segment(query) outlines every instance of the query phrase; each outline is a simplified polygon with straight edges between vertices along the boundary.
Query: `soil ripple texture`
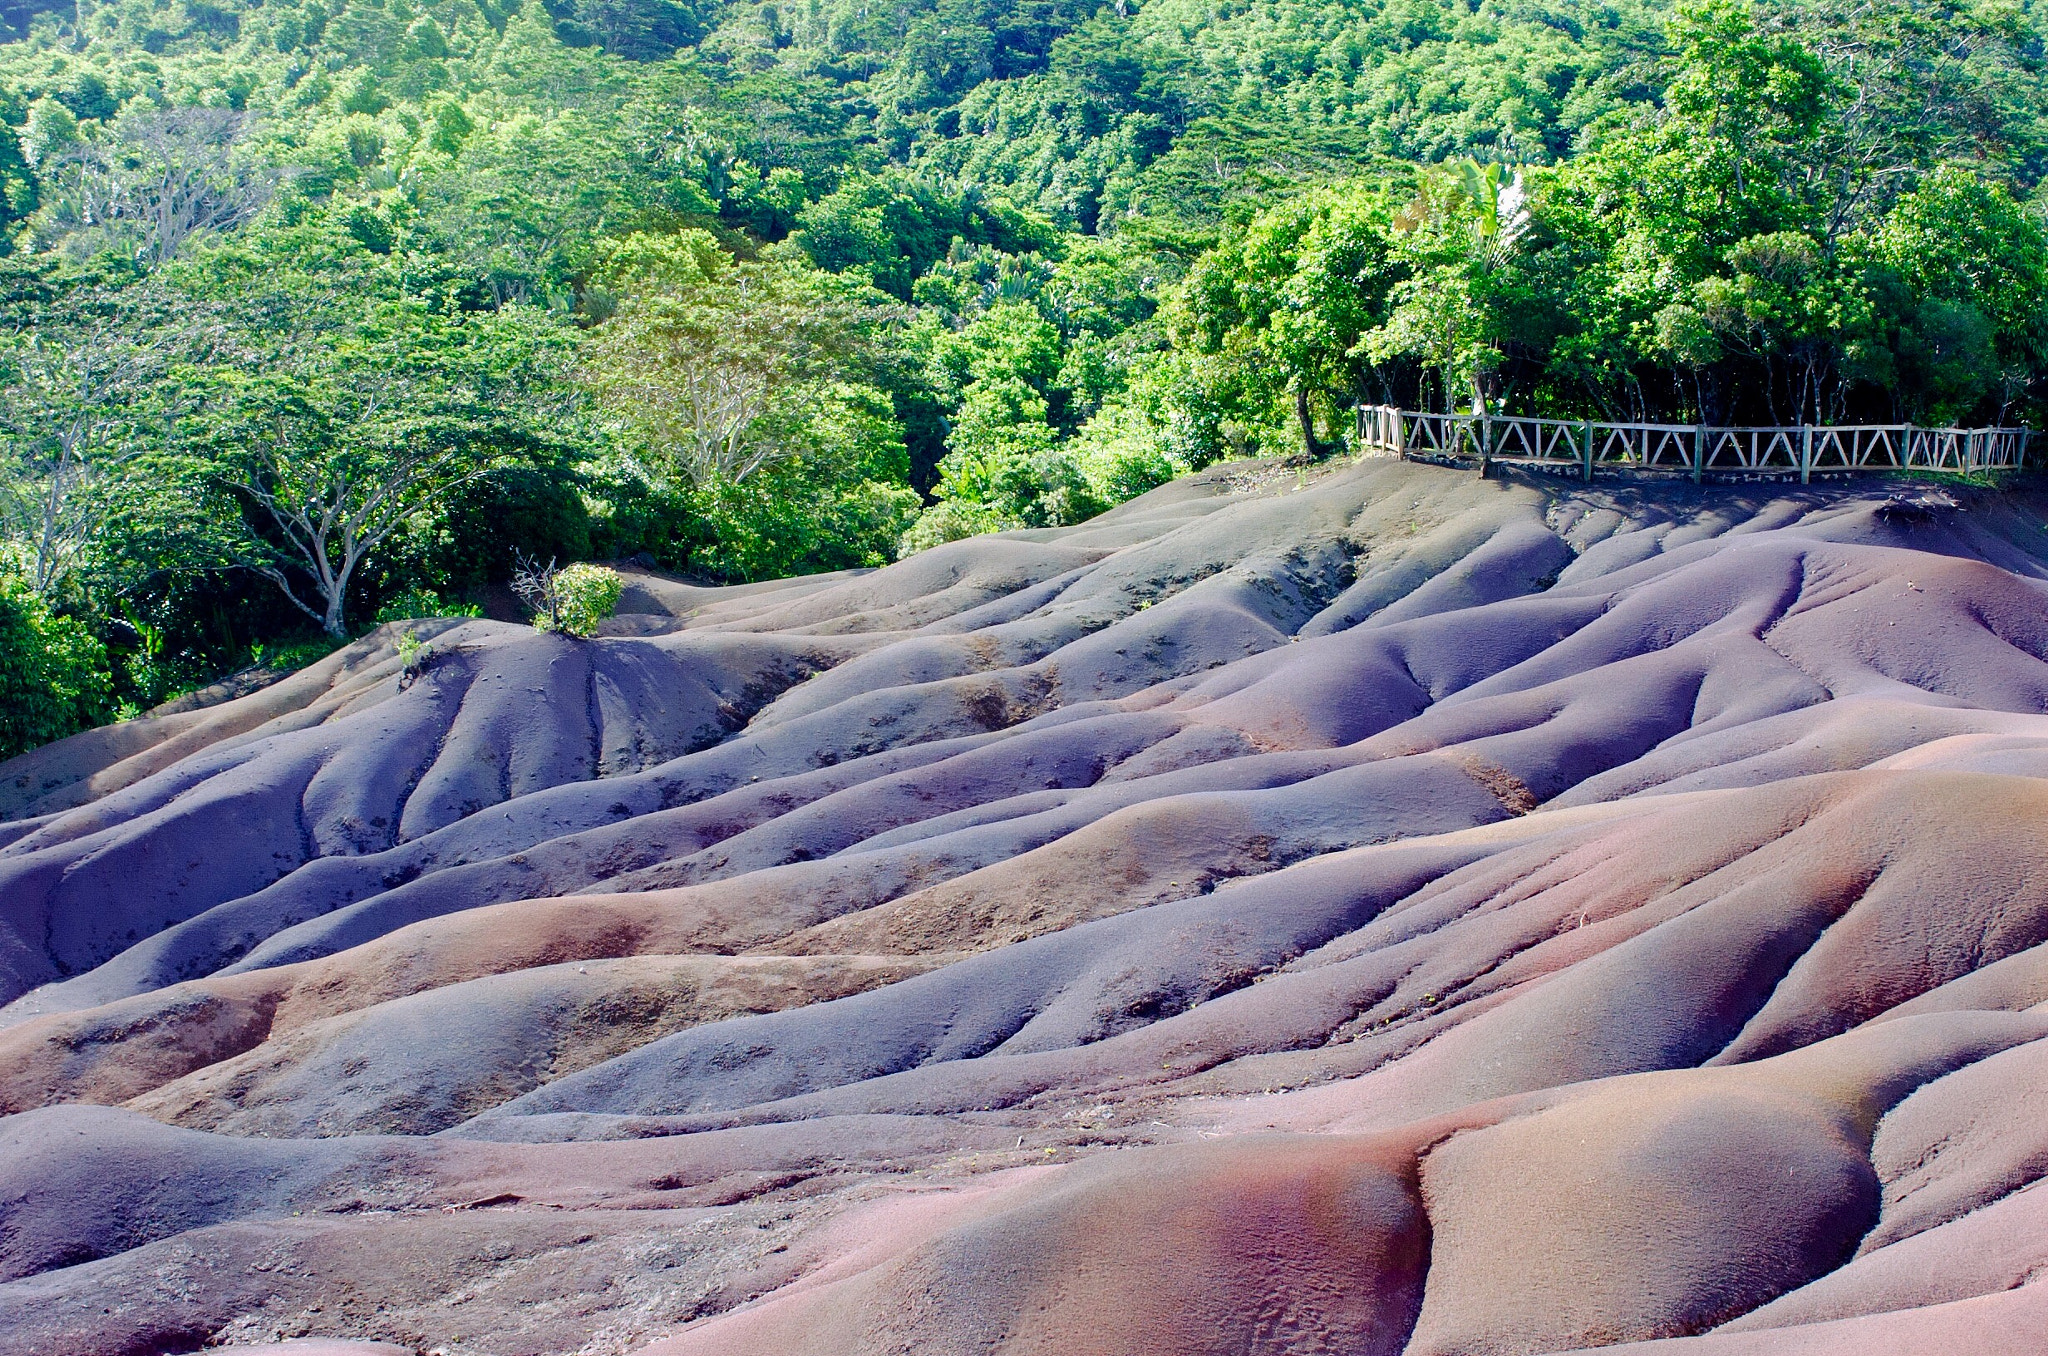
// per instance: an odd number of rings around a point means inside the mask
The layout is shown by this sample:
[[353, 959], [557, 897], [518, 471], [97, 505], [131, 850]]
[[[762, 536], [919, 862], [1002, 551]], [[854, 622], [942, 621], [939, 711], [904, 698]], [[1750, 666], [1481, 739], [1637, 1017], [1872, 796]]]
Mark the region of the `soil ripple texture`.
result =
[[2048, 1320], [2048, 826], [2048, 500], [2018, 488], [1593, 486], [1370, 460], [1303, 471], [1237, 463], [1173, 483], [1082, 526], [956, 541], [879, 570], [712, 589], [638, 571], [605, 634], [584, 642], [483, 620], [418, 623], [424, 666], [404, 676], [389, 627], [260, 692], [84, 734], [0, 766], [0, 1353], [97, 1356], [226, 1349], [465, 1356], [1085, 1356], [2040, 1353]]

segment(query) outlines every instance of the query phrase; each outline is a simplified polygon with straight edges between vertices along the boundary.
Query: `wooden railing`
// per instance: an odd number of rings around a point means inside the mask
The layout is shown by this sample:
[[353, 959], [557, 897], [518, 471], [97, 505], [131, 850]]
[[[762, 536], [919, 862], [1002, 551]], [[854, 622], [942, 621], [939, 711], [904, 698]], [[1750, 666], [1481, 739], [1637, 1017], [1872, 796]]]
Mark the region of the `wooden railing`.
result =
[[1731, 427], [1661, 424], [1621, 424], [1497, 415], [1431, 414], [1381, 406], [1361, 406], [1356, 415], [1356, 451], [1428, 459], [1459, 459], [1576, 469], [1589, 481], [1597, 468], [1684, 472], [1698, 482], [1707, 473], [1798, 476], [1805, 483], [1814, 474], [1920, 469], [1966, 473], [2021, 466], [2031, 431], [2023, 428], [1925, 428], [1912, 425]]

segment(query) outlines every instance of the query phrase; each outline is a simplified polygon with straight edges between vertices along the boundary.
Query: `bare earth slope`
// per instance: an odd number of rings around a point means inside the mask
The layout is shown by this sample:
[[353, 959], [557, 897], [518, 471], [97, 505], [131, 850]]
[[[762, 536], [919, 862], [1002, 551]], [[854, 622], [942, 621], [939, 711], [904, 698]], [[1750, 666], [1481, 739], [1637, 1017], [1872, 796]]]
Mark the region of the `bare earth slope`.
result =
[[1311, 472], [1236, 465], [1173, 484], [1082, 527], [956, 542], [884, 570], [717, 591], [639, 576], [605, 637], [580, 643], [491, 622], [435, 623], [428, 671], [407, 686], [384, 632], [276, 686], [220, 705], [82, 735], [0, 769], [0, 1352], [109, 1356], [317, 1338], [477, 1356], [721, 1356], [1370, 1354], [2040, 1352], [2048, 1348], [2048, 899], [2048, 533], [2025, 494], [1902, 502], [1882, 487], [1587, 488], [1372, 461]]

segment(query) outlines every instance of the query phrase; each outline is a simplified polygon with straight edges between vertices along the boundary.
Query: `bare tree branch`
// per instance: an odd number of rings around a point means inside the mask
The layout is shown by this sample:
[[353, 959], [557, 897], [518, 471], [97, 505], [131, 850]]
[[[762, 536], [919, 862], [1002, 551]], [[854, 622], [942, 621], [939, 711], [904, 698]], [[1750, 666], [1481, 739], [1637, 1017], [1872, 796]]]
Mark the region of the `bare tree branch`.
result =
[[236, 153], [253, 123], [248, 113], [223, 108], [181, 107], [124, 117], [110, 140], [77, 140], [45, 171], [52, 197], [37, 226], [47, 238], [81, 234], [96, 242], [116, 243], [145, 267], [153, 268], [173, 258], [187, 241], [203, 231], [232, 229], [249, 221], [269, 200], [275, 174], [248, 163]]

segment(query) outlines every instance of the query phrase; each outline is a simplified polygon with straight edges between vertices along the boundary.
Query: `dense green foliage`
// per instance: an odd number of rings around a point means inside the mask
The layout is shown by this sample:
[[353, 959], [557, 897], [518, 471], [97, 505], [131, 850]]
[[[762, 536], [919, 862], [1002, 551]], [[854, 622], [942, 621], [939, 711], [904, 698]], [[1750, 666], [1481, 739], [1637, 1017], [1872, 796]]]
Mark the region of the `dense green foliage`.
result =
[[602, 622], [614, 614], [624, 593], [624, 580], [615, 570], [586, 562], [575, 562], [565, 566], [552, 565], [524, 572], [515, 578], [514, 585], [534, 608], [533, 624], [537, 630], [584, 638], [595, 635]]
[[18, 0], [0, 45], [0, 510], [8, 682], [47, 671], [51, 698], [0, 753], [166, 697], [252, 659], [318, 651], [373, 620], [472, 607], [527, 560], [632, 558], [722, 581], [864, 566], [971, 532], [1075, 522], [1222, 455], [1337, 451], [1359, 400], [1694, 420], [2022, 419], [2048, 394], [2048, 256], [2036, 194], [2048, 163], [2042, 32], [2028, 3], [1942, 1], [1375, 0], [497, 0]]
[[0, 581], [0, 758], [11, 757], [38, 745], [109, 718], [113, 711], [106, 648], [77, 619], [57, 616], [20, 581]]

